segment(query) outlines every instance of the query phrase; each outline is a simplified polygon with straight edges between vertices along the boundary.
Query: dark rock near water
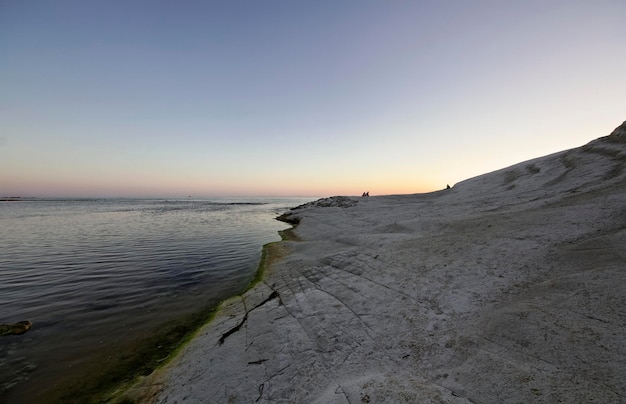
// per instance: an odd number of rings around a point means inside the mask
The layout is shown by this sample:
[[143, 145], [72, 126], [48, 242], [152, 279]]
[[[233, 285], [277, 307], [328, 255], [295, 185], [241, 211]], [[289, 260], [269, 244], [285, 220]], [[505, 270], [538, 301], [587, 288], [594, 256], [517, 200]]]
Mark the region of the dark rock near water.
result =
[[0, 336], [15, 335], [20, 335], [26, 333], [32, 327], [32, 323], [29, 321], [22, 321], [12, 324], [0, 324]]

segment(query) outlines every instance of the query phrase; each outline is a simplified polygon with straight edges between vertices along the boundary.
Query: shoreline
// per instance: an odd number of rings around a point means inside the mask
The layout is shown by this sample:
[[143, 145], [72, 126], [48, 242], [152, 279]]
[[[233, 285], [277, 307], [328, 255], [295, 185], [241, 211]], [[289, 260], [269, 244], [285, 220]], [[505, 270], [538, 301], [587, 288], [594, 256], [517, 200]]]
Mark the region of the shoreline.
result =
[[[210, 324], [224, 302], [243, 294], [260, 282], [267, 267], [277, 256], [282, 256], [280, 242], [288, 239], [292, 227], [277, 232], [281, 240], [264, 244], [261, 250], [261, 255], [253, 278], [241, 292], [184, 316], [174, 318], [160, 325], [154, 330], [126, 343], [122, 351], [114, 352], [108, 349], [100, 354], [103, 368], [80, 373], [76, 376], [69, 376], [56, 387], [47, 391], [46, 398], [52, 402], [111, 402], [115, 403], [136, 402], [145, 402], [153, 393], [153, 387], [145, 388], [144, 384], [175, 358], [196, 335], [204, 327]], [[108, 362], [113, 354], [117, 355], [113, 362]]]
[[[127, 282], [124, 276], [109, 277], [118, 287], [114, 289], [103, 288], [95, 294], [83, 293], [88, 304], [67, 305], [53, 312], [45, 311], [45, 304], [36, 304], [30, 299], [31, 305], [43, 308], [31, 315], [19, 315], [22, 306], [28, 310], [28, 302], [20, 299], [7, 300], [16, 303], [5, 310], [25, 319], [32, 319], [35, 325], [25, 338], [3, 339], [3, 359], [5, 363], [0, 401], [62, 401], [59, 397], [69, 391], [80, 393], [69, 397], [89, 397], [101, 380], [113, 378], [127, 383], [127, 374], [133, 374], [138, 368], [145, 375], [146, 362], [155, 361], [158, 365], [165, 356], [166, 346], [172, 344], [171, 339], [181, 339], [190, 323], [194, 330], [204, 323], [218, 303], [227, 297], [240, 293], [251, 281], [258, 270], [263, 244], [280, 239], [276, 231], [288, 226], [273, 220], [277, 214], [296, 204], [294, 199], [277, 199], [258, 207], [220, 207], [215, 210], [221, 213], [207, 217], [233, 221], [223, 230], [215, 230], [224, 234], [223, 243], [219, 233], [215, 238], [210, 227], [198, 235], [207, 239], [206, 243], [195, 237], [185, 245], [185, 234], [193, 234], [189, 226], [185, 227], [188, 231], [180, 237], [169, 235], [175, 242], [166, 248], [161, 248], [145, 253], [168, 271], [140, 272], [143, 263], [137, 258], [137, 266], [112, 261], [106, 267], [128, 270], [131, 279]], [[49, 204], [24, 207], [24, 211], [44, 211]], [[105, 210], [117, 211], [119, 203], [105, 203]], [[99, 207], [81, 203], [88, 212], [103, 210]], [[127, 353], [143, 352], [134, 363]], [[172, 218], [180, 211], [176, 205], [171, 209], [166, 205], [167, 212], [173, 212]], [[145, 353], [145, 346], [153, 346], [154, 358]], [[129, 207], [138, 213], [143, 205], [133, 203]], [[58, 209], [75, 210], [72, 204], [62, 204]], [[158, 260], [160, 251], [166, 251], [168, 260]], [[64, 267], [60, 264], [46, 272], [54, 275], [57, 266], [61, 272]], [[197, 228], [206, 227], [203, 221], [193, 221]], [[129, 247], [115, 252], [122, 255], [133, 249]], [[186, 205], [191, 208], [191, 214], [204, 208]], [[89, 265], [79, 265], [86, 272], [92, 270]], [[132, 288], [135, 281], [147, 287]], [[115, 299], [118, 292], [129, 300]], [[192, 267], [185, 264], [197, 262], [203, 266]], [[98, 388], [98, 395], [109, 386], [106, 381], [107, 386]], [[225, 216], [229, 211], [240, 212], [232, 216]], [[79, 261], [71, 255], [66, 262]], [[137, 214], [141, 218], [149, 220], [149, 215]], [[226, 243], [228, 248], [212, 248]], [[142, 240], [151, 236], [142, 232]], [[198, 255], [194, 255], [194, 246], [198, 246]], [[187, 267], [194, 271], [187, 276]], [[124, 212], [113, 219], [128, 215]], [[202, 319], [197, 324], [194, 316]], [[118, 369], [131, 369], [127, 373]], [[65, 321], [55, 322], [59, 317]], [[153, 206], [162, 206], [162, 201]], [[127, 212], [124, 204], [121, 211]], [[73, 271], [73, 280], [78, 277]], [[99, 240], [96, 236], [88, 240]], [[106, 302], [101, 296], [106, 295]]]
[[[175, 318], [162, 324], [156, 329], [132, 341], [128, 341], [120, 351], [112, 352], [111, 347], [99, 354], [103, 367], [95, 370], [84, 372], [77, 376], [71, 376], [57, 387], [48, 392], [46, 397], [56, 402], [124, 402], [123, 392], [135, 383], [137, 379], [151, 373], [176, 356], [177, 352], [193, 337], [194, 333], [214, 316], [218, 305], [211, 305], [180, 318]], [[116, 354], [114, 362], [109, 362], [110, 354]]]
[[205, 321], [195, 325], [188, 334], [186, 334], [164, 360], [147, 375], [135, 376], [132, 381], [115, 385], [113, 392], [107, 395], [107, 400], [116, 403], [151, 403], [161, 391], [161, 385], [160, 380], [168, 367], [203, 328], [209, 327], [224, 304], [230, 300], [238, 298], [262, 282], [267, 269], [277, 260], [285, 257], [289, 253], [282, 242], [287, 241], [299, 241], [299, 239], [293, 232], [298, 223], [281, 220], [280, 216], [275, 219], [292, 225], [292, 227], [278, 231], [281, 240], [264, 244], [261, 251], [261, 257], [254, 277], [241, 293], [225, 298], [209, 310], [210, 314]]
[[585, 401], [592, 399], [614, 403], [625, 396], [626, 353], [621, 338], [625, 331], [621, 309], [626, 302], [626, 258], [618, 247], [626, 242], [626, 126], [583, 147], [528, 161], [458, 183], [452, 189], [423, 194], [363, 198], [337, 197], [315, 201], [290, 212], [287, 218], [301, 223], [290, 232], [302, 241], [279, 241], [281, 257], [268, 263], [261, 282], [245, 292], [222, 303], [213, 320], [201, 328], [178, 355], [147, 382], [154, 394], [146, 402], [170, 403], [214, 397], [227, 402], [306, 402], [329, 403], [362, 402], [482, 402]]

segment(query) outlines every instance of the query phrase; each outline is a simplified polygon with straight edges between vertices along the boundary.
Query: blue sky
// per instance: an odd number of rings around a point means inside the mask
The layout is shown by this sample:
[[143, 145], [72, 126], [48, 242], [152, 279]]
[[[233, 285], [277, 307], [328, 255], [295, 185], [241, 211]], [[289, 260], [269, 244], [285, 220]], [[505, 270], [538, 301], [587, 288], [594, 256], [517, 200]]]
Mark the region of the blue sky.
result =
[[321, 196], [426, 192], [534, 157], [578, 146], [608, 133], [626, 119], [626, 44], [626, 3], [622, 1], [168, 1], [22, 1], [0, 0], [0, 195], [41, 196]]

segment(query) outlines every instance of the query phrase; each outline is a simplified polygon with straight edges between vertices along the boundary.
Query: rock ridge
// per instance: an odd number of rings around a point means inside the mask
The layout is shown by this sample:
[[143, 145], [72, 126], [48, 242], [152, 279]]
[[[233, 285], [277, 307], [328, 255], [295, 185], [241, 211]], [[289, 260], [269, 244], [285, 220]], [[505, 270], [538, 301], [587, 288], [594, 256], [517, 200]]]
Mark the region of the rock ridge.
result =
[[152, 403], [199, 402], [210, 398], [217, 402], [301, 403], [380, 403], [625, 402], [626, 336], [626, 252], [626, 230], [625, 123], [611, 134], [581, 147], [524, 162], [461, 182], [450, 189], [424, 194], [362, 198], [334, 197], [297, 207], [282, 218], [299, 224], [292, 232], [300, 239], [280, 242], [290, 252], [269, 267], [262, 282], [241, 296], [223, 303], [213, 322], [205, 326], [181, 354], [153, 380], [160, 393], [152, 398]]

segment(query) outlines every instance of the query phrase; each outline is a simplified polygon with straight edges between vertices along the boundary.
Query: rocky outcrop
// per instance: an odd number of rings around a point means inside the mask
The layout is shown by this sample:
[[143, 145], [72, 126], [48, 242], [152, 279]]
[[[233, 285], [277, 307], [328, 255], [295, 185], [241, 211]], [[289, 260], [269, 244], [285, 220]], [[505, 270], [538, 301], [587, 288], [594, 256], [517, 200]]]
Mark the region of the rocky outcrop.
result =
[[290, 212], [300, 223], [293, 231], [300, 241], [279, 242], [289, 253], [269, 266], [262, 281], [243, 295], [224, 302], [212, 323], [203, 328], [177, 359], [152, 380], [161, 391], [153, 400], [161, 403], [200, 402], [209, 397], [221, 402], [308, 403], [392, 402], [397, 403], [626, 402], [626, 348], [624, 344], [626, 293], [626, 172], [622, 169], [626, 152], [623, 125], [611, 135], [579, 148], [525, 162], [456, 184], [452, 189], [431, 194], [372, 197], [361, 203], [351, 198], [329, 198]]
[[29, 321], [19, 321], [21, 322], [10, 324], [0, 324], [0, 336], [15, 335], [20, 335], [26, 333], [32, 327], [32, 323]]
[[626, 142], [626, 121], [623, 123], [613, 131], [609, 137], [611, 141], [616, 140], [614, 141], [622, 142], [620, 143]]

